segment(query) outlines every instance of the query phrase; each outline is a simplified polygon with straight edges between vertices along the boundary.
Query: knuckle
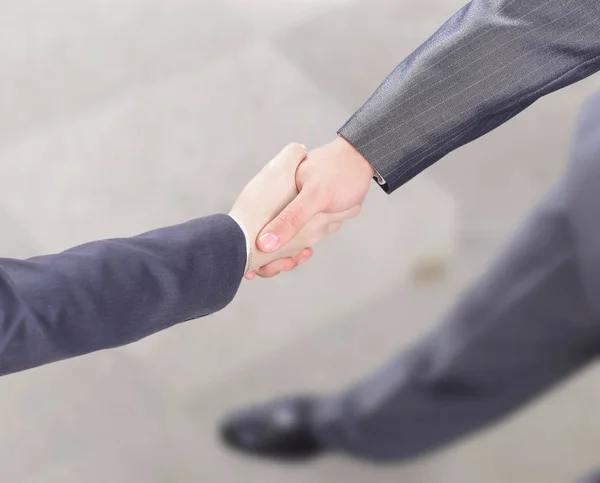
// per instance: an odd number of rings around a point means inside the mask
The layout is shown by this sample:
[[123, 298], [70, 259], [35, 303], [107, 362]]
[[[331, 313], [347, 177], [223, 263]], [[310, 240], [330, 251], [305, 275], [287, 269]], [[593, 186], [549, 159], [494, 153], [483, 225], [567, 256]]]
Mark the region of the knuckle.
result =
[[342, 223], [341, 222], [337, 222], [329, 225], [327, 229], [328, 234], [332, 234], [336, 232], [342, 227]]
[[361, 206], [359, 205], [356, 206], [350, 210], [349, 217], [350, 218], [354, 218], [358, 216], [360, 214], [361, 210]]
[[306, 147], [301, 144], [296, 142], [292, 142], [287, 145], [285, 149], [286, 153], [296, 157], [302, 157], [307, 154], [306, 153]]
[[289, 211], [284, 211], [279, 217], [279, 222], [284, 228], [295, 230], [301, 227], [301, 220], [299, 216], [295, 212]]
[[271, 278], [275, 276], [280, 272], [276, 269], [272, 267], [266, 266], [267, 267], [263, 267], [260, 271], [260, 276], [263, 278]]

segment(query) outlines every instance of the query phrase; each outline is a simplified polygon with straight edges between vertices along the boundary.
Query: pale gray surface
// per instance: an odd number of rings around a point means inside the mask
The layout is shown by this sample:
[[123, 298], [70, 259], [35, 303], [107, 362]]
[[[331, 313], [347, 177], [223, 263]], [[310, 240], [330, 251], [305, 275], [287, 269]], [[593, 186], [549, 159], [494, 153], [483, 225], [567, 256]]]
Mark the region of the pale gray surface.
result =
[[[539, 103], [504, 128], [452, 155], [389, 198], [374, 187], [361, 217], [318, 248], [315, 259], [296, 273], [243, 286], [233, 305], [214, 317], [190, 323], [131, 346], [0, 379], [0, 480], [26, 483], [242, 481], [313, 482], [567, 482], [600, 461], [599, 373], [595, 368], [505, 424], [438, 455], [406, 466], [377, 468], [334, 457], [305, 467], [267, 465], [226, 453], [214, 438], [216, 421], [231, 407], [297, 391], [332, 390], [367, 373], [434, 323], [464, 285], [473, 279], [518, 221], [556, 177], [566, 160], [572, 123], [583, 99], [600, 87], [598, 76]], [[463, 3], [456, 0], [208, 0], [28, 1], [0, 5], [0, 246], [3, 256], [24, 256], [52, 252], [89, 239], [130, 234], [228, 208], [245, 181], [284, 144], [293, 140], [312, 146], [327, 141], [395, 64]], [[446, 271], [430, 271], [431, 266], [448, 266]]]

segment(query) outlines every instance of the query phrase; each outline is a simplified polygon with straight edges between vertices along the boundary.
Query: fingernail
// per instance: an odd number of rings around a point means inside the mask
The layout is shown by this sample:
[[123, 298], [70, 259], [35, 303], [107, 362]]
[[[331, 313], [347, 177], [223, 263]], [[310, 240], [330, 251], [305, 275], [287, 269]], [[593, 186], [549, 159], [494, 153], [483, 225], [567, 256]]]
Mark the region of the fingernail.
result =
[[278, 241], [278, 237], [272, 233], [268, 233], [263, 235], [259, 238], [259, 243], [264, 250], [269, 251], [274, 251], [277, 247]]

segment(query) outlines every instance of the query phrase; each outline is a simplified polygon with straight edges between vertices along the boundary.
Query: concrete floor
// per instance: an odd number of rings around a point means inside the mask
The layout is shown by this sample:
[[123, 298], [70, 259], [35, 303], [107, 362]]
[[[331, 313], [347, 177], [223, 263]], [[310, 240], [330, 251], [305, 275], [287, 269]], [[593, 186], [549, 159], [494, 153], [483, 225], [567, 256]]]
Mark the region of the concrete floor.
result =
[[[276, 280], [245, 283], [233, 304], [216, 316], [192, 322], [132, 345], [0, 379], [0, 481], [22, 483], [141, 482], [412, 482], [443, 483], [568, 482], [600, 463], [599, 370], [594, 367], [509, 420], [446, 451], [410, 464], [377, 468], [335, 456], [307, 466], [279, 466], [248, 460], [224, 451], [215, 438], [215, 424], [228, 409], [280, 395], [306, 391], [331, 391], [364, 375], [432, 326], [461, 290], [473, 280], [523, 216], [555, 180], [567, 160], [569, 138], [575, 116], [585, 98], [600, 87], [597, 76], [540, 102], [505, 127], [453, 154], [390, 197], [374, 187], [361, 217], [318, 247], [313, 262]], [[88, 240], [127, 235], [228, 209], [242, 186], [282, 145], [293, 140], [313, 146], [326, 142], [396, 64], [462, 5], [461, 0], [96, 0], [23, 0], [0, 6], [0, 247], [3, 256], [21, 257], [57, 251]]]

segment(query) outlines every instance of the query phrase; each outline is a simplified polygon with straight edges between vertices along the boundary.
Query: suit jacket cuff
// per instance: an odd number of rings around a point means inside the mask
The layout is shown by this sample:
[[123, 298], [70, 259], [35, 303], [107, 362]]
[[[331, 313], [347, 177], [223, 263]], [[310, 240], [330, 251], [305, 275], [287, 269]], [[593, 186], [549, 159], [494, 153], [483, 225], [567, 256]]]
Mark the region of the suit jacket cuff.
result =
[[354, 147], [371, 165], [375, 171], [375, 175], [374, 179], [383, 190], [387, 193], [391, 192], [385, 175], [383, 174], [385, 167], [380, 164], [382, 163], [373, 162], [373, 157], [366, 155], [366, 150], [358, 148], [358, 137], [353, 135], [350, 129], [346, 129], [350, 121], [340, 129], [337, 134], [342, 137]]

